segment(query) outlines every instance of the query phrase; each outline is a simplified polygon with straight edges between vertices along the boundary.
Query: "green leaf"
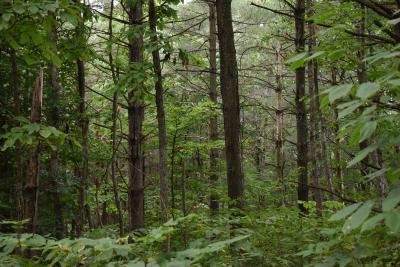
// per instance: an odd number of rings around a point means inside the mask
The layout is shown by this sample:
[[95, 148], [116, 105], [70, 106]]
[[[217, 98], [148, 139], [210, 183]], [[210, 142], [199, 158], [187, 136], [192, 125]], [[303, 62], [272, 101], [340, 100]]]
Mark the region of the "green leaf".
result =
[[305, 52], [303, 52], [296, 55], [295, 55], [288, 60], [287, 61], [287, 62], [285, 63], [290, 64], [290, 69], [294, 70], [304, 65], [304, 60], [307, 55], [307, 53]]
[[384, 211], [388, 211], [393, 209], [397, 206], [400, 201], [400, 187], [397, 187], [390, 191], [389, 195], [387, 196], [383, 202], [382, 207]]
[[347, 217], [348, 216], [356, 210], [362, 203], [356, 203], [349, 206], [348, 206], [337, 212], [329, 218], [329, 221], [337, 221]]
[[392, 231], [398, 233], [396, 232], [400, 232], [400, 212], [396, 210], [394, 210], [390, 212], [385, 214], [385, 223], [389, 228]]
[[383, 214], [379, 214], [375, 216], [370, 218], [363, 223], [361, 230], [361, 232], [370, 230], [374, 228], [377, 224], [385, 218], [385, 215]]
[[41, 129], [39, 132], [39, 133], [43, 138], [47, 139], [52, 133], [50, 129], [44, 128], [45, 129]]
[[377, 83], [368, 82], [360, 85], [357, 91], [357, 92], [356, 96], [362, 99], [363, 100], [365, 100], [374, 95], [380, 90], [380, 85]]
[[343, 118], [348, 115], [353, 113], [356, 109], [360, 107], [362, 104], [359, 100], [356, 100], [352, 101], [342, 104], [338, 106], [338, 109], [341, 109], [338, 114], [338, 118], [340, 119]]
[[389, 80], [388, 83], [394, 86], [400, 86], [400, 79], [396, 79], [392, 80]]
[[360, 137], [359, 143], [360, 143], [365, 140], [372, 136], [372, 135], [375, 131], [377, 126], [377, 122], [375, 121], [370, 121], [366, 123], [362, 126], [362, 127], [360, 131], [361, 136]]
[[350, 92], [353, 86], [352, 84], [342, 84], [344, 85], [335, 86], [329, 89], [329, 99], [330, 103], [332, 103], [336, 100], [345, 96]]
[[2, 16], [2, 18], [3, 20], [8, 22], [11, 18], [12, 14], [10, 13], [4, 13]]
[[304, 61], [310, 61], [324, 54], [326, 52], [324, 51], [318, 51], [316, 52], [310, 56], [304, 59]]
[[370, 201], [365, 202], [357, 211], [348, 218], [343, 226], [342, 231], [342, 232], [347, 233], [354, 229], [358, 228], [368, 217], [370, 213], [374, 203], [371, 199]]
[[13, 9], [17, 14], [21, 14], [24, 13], [24, 6], [18, 3], [17, 3], [13, 5]]
[[36, 14], [39, 10], [37, 6], [35, 5], [30, 5], [28, 8], [28, 9], [32, 14]]
[[379, 147], [376, 145], [371, 145], [366, 148], [362, 150], [349, 162], [347, 166], [348, 168], [356, 164], [361, 161], [370, 153], [376, 150]]

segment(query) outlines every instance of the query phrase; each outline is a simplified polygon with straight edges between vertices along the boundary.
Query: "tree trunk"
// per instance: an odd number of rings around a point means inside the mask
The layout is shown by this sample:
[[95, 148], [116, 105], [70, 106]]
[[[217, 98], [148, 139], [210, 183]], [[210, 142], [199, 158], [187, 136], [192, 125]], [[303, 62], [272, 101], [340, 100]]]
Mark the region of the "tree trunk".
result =
[[275, 49], [276, 59], [276, 81], [277, 85], [275, 90], [277, 99], [276, 114], [276, 135], [275, 139], [276, 161], [276, 173], [278, 181], [281, 183], [281, 190], [282, 204], [285, 205], [286, 201], [286, 188], [284, 178], [284, 164], [283, 141], [283, 89], [283, 67], [282, 50], [281, 52], [282, 47], [280, 43], [278, 43]]
[[240, 110], [238, 80], [238, 72], [235, 47], [234, 42], [234, 35], [232, 21], [231, 0], [216, 0], [217, 18], [221, 73], [220, 77], [221, 83], [221, 92], [223, 104], [224, 129], [225, 139], [225, 147], [227, 167], [228, 194], [233, 203], [230, 206], [242, 209], [244, 205], [244, 178], [242, 162], [242, 157], [240, 135]]
[[[27, 181], [24, 190], [24, 210], [25, 208], [24, 214], [25, 218], [30, 219], [30, 221], [27, 225], [27, 232], [36, 233], [37, 222], [38, 208], [38, 198], [39, 176], [39, 142], [29, 147], [28, 158]], [[41, 121], [42, 104], [43, 88], [43, 71], [44, 70], [40, 69], [34, 85], [32, 96], [32, 102], [31, 109], [30, 122], [39, 124]]]
[[[296, 107], [296, 118], [297, 140], [297, 163], [299, 175], [298, 176], [298, 194], [299, 208], [302, 213], [307, 213], [307, 210], [302, 202], [308, 201], [308, 170], [307, 166], [308, 162], [308, 138], [307, 115], [305, 101], [305, 67], [300, 67], [296, 69], [296, 95], [295, 99]], [[295, 40], [296, 53], [303, 53], [305, 46], [304, 28], [305, 14], [305, 0], [296, 0], [295, 13], [295, 27], [296, 29]]]
[[[16, 140], [15, 151], [15, 170], [16, 192], [15, 190], [16, 198], [15, 196], [16, 203], [17, 219], [21, 221], [24, 217], [24, 210], [23, 187], [23, 178], [24, 180], [22, 161], [21, 155], [22, 151], [20, 142]], [[12, 74], [11, 85], [13, 90], [14, 110], [14, 114], [16, 117], [20, 116], [21, 110], [21, 103], [19, 85], [19, 76], [17, 63], [17, 59], [16, 55], [15, 50], [11, 50], [10, 54], [11, 68]], [[19, 123], [16, 125], [19, 126]]]
[[[217, 97], [217, 63], [216, 59], [217, 55], [217, 40], [216, 17], [216, 12], [215, 3], [210, 2], [209, 4], [209, 65], [210, 71], [209, 80], [209, 100], [218, 106]], [[219, 209], [219, 199], [216, 187], [219, 179], [217, 166], [219, 153], [217, 148], [211, 148], [209, 154], [210, 160], [209, 165], [209, 169], [210, 201], [209, 203], [211, 211], [215, 211]], [[209, 126], [209, 139], [212, 143], [218, 140], [218, 126], [217, 115], [210, 117]]]
[[[340, 185], [340, 191], [341, 196], [343, 196], [344, 186], [341, 163], [341, 154], [339, 146], [340, 146], [340, 139], [337, 137], [339, 129], [339, 125], [337, 108], [335, 107], [334, 106], [333, 123], [333, 128], [335, 144], [333, 151], [335, 164], [335, 176], [338, 181], [339, 181]], [[338, 83], [337, 82], [337, 69], [334, 67], [332, 67], [331, 72], [331, 85], [335, 87]]]
[[[55, 234], [56, 238], [60, 239], [64, 237], [64, 225], [63, 212], [60, 193], [59, 192], [58, 180], [59, 174], [59, 155], [60, 147], [57, 143], [55, 150], [51, 151], [50, 159], [49, 178], [51, 182], [52, 186], [52, 194], [53, 206], [55, 217]], [[54, 64], [50, 64], [51, 92], [50, 113], [50, 117], [51, 125], [58, 129], [60, 125], [59, 95], [61, 90], [61, 86], [59, 82], [59, 72], [58, 68]], [[57, 46], [57, 32], [55, 27], [53, 27], [51, 35], [52, 42]]]
[[[319, 160], [321, 157], [319, 142], [319, 121], [318, 117], [319, 101], [316, 100], [317, 95], [315, 91], [318, 84], [318, 75], [316, 62], [313, 60], [308, 61], [308, 84], [310, 100], [310, 125], [309, 129], [310, 137], [309, 135], [310, 145], [310, 158], [312, 169], [311, 173], [314, 187], [313, 192], [316, 203], [316, 207], [317, 215], [320, 216], [322, 215], [322, 193], [320, 189], [320, 184], [319, 180], [321, 176], [321, 168], [319, 164]], [[315, 33], [315, 25], [309, 21], [308, 26], [309, 35], [308, 46], [308, 51], [309, 55], [313, 55], [313, 50], [316, 44]], [[312, 17], [314, 13], [313, 8], [313, 0], [307, 0], [308, 17]]]
[[[157, 80], [155, 86], [156, 95], [157, 117], [158, 125], [159, 147], [159, 164], [160, 186], [161, 217], [163, 223], [168, 222], [168, 182], [167, 155], [167, 139], [164, 104], [163, 93], [164, 93], [162, 77], [162, 70], [161, 68], [159, 50], [157, 49], [152, 51], [154, 73], [156, 74]], [[156, 28], [157, 24], [157, 20], [155, 7], [154, 0], [149, 0], [149, 16], [150, 28], [153, 34], [152, 41], [155, 48], [158, 44], [157, 32]]]
[[[111, 174], [111, 177], [113, 189], [114, 199], [117, 210], [118, 218], [119, 232], [119, 236], [122, 237], [124, 236], [124, 226], [122, 210], [121, 205], [121, 201], [119, 196], [118, 183], [116, 177], [116, 163], [115, 158], [117, 150], [118, 149], [116, 136], [117, 128], [118, 106], [118, 92], [114, 92], [113, 96], [112, 119], [112, 128], [111, 132], [112, 144]], [[112, 78], [115, 86], [117, 83], [117, 76], [115, 72], [115, 69], [113, 61], [112, 49], [110, 49], [109, 58], [109, 62], [112, 74]], [[111, 0], [110, 5], [109, 33], [109, 40], [112, 41], [112, 21], [114, 6], [114, 0]]]
[[[160, 60], [159, 50], [156, 49], [152, 51], [153, 64], [154, 72], [157, 78], [155, 85], [158, 129], [159, 145], [159, 165], [160, 187], [161, 218], [163, 223], [168, 222], [168, 184], [167, 143], [167, 137], [164, 104], [163, 94], [164, 94], [161, 65]], [[149, 0], [148, 6], [149, 8], [149, 17], [150, 29], [153, 33], [152, 40], [154, 47], [158, 47], [157, 26], [157, 21], [156, 10], [154, 0]], [[170, 246], [169, 238], [168, 237], [164, 245], [165, 245], [165, 250], [169, 252]]]
[[[144, 105], [138, 94], [141, 90], [143, 84], [139, 84], [128, 93], [128, 111], [129, 139], [129, 171], [128, 200], [129, 230], [133, 230], [144, 227], [144, 185], [143, 180], [144, 176], [142, 142], [142, 125], [144, 118]], [[139, 32], [135, 33], [129, 41], [129, 62], [133, 65], [142, 64], [143, 60], [143, 35], [142, 30], [136, 28]], [[130, 25], [134, 27], [143, 18], [142, 0], [138, 0], [130, 3], [129, 10], [129, 19]]]

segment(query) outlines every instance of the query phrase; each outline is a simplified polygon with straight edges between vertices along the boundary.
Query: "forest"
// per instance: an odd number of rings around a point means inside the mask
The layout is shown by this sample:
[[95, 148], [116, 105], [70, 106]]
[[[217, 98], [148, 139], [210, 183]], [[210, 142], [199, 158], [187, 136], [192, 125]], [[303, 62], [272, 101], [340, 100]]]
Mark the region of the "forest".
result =
[[0, 0], [0, 267], [79, 266], [174, 267], [193, 266], [313, 266], [317, 267], [400, 266], [400, 0]]

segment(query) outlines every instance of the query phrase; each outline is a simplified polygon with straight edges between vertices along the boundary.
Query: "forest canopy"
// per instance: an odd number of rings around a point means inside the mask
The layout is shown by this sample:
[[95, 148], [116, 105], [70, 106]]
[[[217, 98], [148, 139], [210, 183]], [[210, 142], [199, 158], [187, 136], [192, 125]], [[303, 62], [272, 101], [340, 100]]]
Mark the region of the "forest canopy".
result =
[[0, 5], [0, 266], [314, 266], [318, 267], [351, 266], [400, 266], [400, 0], [22, 0], [1, 0]]

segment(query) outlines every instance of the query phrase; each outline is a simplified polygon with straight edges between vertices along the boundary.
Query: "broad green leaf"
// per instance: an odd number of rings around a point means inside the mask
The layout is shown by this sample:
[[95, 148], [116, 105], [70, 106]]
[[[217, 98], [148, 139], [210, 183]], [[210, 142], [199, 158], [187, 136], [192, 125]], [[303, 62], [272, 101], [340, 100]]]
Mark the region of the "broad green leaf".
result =
[[360, 208], [347, 219], [342, 228], [343, 233], [348, 233], [354, 229], [358, 228], [368, 217], [370, 213], [374, 203], [371, 199], [370, 201], [365, 202]]
[[344, 85], [335, 86], [329, 89], [329, 99], [330, 103], [332, 103], [336, 100], [341, 98], [347, 95], [351, 90], [353, 86], [352, 84], [342, 84]]
[[390, 191], [389, 195], [387, 196], [383, 202], [382, 207], [384, 211], [388, 211], [393, 209], [397, 206], [400, 201], [400, 187], [398, 187]]
[[388, 83], [394, 86], [400, 86], [400, 79], [396, 79], [392, 80], [389, 80]]
[[380, 85], [377, 83], [368, 82], [360, 85], [357, 91], [357, 92], [356, 96], [362, 99], [363, 100], [365, 100], [374, 95], [380, 90]]
[[286, 63], [290, 64], [290, 69], [293, 70], [297, 69], [298, 68], [303, 66], [304, 64], [304, 60], [307, 55], [307, 53], [305, 52], [298, 54], [290, 58]]
[[43, 138], [47, 139], [52, 133], [53, 132], [49, 129], [45, 128], [43, 130], [42, 128], [39, 132], [39, 133]]
[[309, 61], [314, 59], [324, 54], [326, 52], [324, 51], [318, 51], [316, 52], [310, 56], [306, 58], [305, 57], [305, 61]]
[[338, 109], [341, 109], [339, 112], [338, 113], [338, 118], [340, 119], [345, 117], [350, 114], [351, 114], [363, 104], [358, 100], [354, 100], [356, 101], [353, 101], [345, 103], [345, 104], [349, 104], [344, 108], [342, 108], [345, 106], [340, 105], [339, 104]]
[[398, 233], [396, 232], [400, 232], [400, 213], [398, 210], [394, 210], [385, 214], [385, 223], [389, 228], [392, 231]]
[[361, 230], [363, 233], [363, 231], [367, 231], [372, 229], [381, 221], [385, 218], [385, 215], [383, 214], [379, 214], [375, 216], [370, 218], [363, 223]]
[[366, 123], [362, 126], [362, 127], [360, 131], [360, 139], [359, 141], [360, 143], [365, 140], [372, 136], [372, 135], [375, 131], [377, 126], [377, 122], [375, 121], [370, 121]]
[[362, 203], [356, 203], [346, 207], [332, 215], [329, 219], [329, 221], [335, 221], [340, 220], [345, 218], [355, 211]]
[[361, 161], [370, 153], [376, 150], [379, 147], [376, 145], [371, 145], [366, 148], [362, 150], [349, 162], [347, 166], [348, 168], [356, 164]]
[[396, 18], [396, 19], [389, 20], [388, 23], [394, 25], [395, 25], [399, 23], [400, 23], [400, 18]]

